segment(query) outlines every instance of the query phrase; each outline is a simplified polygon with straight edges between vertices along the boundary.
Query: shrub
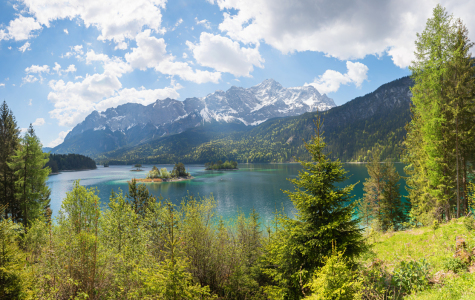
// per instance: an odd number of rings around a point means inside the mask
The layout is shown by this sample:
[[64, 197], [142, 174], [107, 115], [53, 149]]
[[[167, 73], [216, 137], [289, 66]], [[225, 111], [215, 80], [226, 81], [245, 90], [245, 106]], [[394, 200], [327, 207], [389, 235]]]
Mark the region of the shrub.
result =
[[451, 271], [455, 272], [453, 273], [458, 273], [466, 269], [467, 267], [466, 263], [461, 260], [457, 258], [452, 257], [448, 257], [450, 258], [445, 259], [443, 264], [444, 270]]
[[429, 266], [425, 259], [422, 259], [418, 261], [408, 261], [410, 262], [401, 261], [399, 267], [394, 271], [392, 280], [392, 284], [396, 287], [400, 289], [404, 293], [409, 293], [413, 291], [421, 291], [425, 289], [428, 285], [428, 278]]
[[314, 273], [314, 278], [308, 285], [314, 293], [305, 299], [324, 300], [330, 299], [334, 300], [353, 299], [361, 299], [360, 292], [362, 288], [361, 281], [357, 279], [357, 275], [349, 268], [348, 260], [343, 255], [343, 251], [333, 251], [332, 255], [325, 260], [325, 265]]
[[475, 221], [472, 217], [468, 216], [463, 219], [463, 223], [465, 227], [468, 231], [471, 231], [475, 229]]
[[161, 177], [160, 170], [155, 166], [154, 165], [151, 171], [150, 170], [146, 178], [149, 179], [159, 178]]

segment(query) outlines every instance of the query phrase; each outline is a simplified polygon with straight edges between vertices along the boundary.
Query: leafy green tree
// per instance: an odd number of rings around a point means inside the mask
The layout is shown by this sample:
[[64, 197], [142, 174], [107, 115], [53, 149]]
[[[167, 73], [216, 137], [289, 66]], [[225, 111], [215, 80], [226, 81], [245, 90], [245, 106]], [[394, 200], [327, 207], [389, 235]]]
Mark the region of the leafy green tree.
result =
[[21, 216], [19, 200], [15, 197], [15, 185], [16, 177], [13, 169], [8, 165], [12, 162], [12, 158], [19, 144], [19, 134], [20, 132], [12, 112], [8, 107], [5, 101], [0, 107], [0, 189], [0, 205], [5, 206], [4, 215], [6, 219], [9, 215], [14, 221]]
[[380, 148], [376, 146], [371, 153], [371, 161], [366, 166], [368, 173], [370, 177], [365, 180], [364, 184], [364, 194], [361, 205], [361, 210], [364, 214], [360, 216], [365, 222], [367, 226], [374, 219], [379, 225], [381, 222], [381, 204], [383, 197], [383, 191], [385, 183], [384, 181], [385, 177], [385, 172], [384, 165], [380, 163], [381, 152]]
[[15, 197], [19, 199], [21, 210], [21, 220], [26, 228], [29, 222], [44, 215], [46, 210], [49, 206], [49, 197], [50, 193], [46, 183], [50, 169], [44, 168], [48, 160], [49, 154], [42, 151], [42, 145], [37, 137], [31, 124], [29, 129], [21, 140], [19, 147], [12, 157], [12, 162], [8, 164], [15, 172], [17, 179], [15, 183], [16, 191]]
[[294, 219], [282, 217], [278, 229], [268, 247], [266, 257], [273, 268], [266, 269], [266, 271], [286, 295], [286, 299], [301, 299], [304, 295], [307, 284], [316, 268], [322, 267], [326, 257], [332, 253], [332, 243], [336, 244], [336, 251], [342, 251], [349, 260], [355, 259], [359, 255], [366, 250], [362, 235], [362, 228], [358, 226], [359, 220], [353, 217], [355, 204], [351, 202], [351, 193], [355, 184], [340, 188], [336, 184], [348, 179], [340, 161], [331, 161], [323, 152], [325, 145], [320, 128], [321, 124], [319, 118], [316, 122], [316, 135], [305, 145], [312, 158], [312, 162], [300, 162], [304, 170], [299, 172], [298, 178], [289, 180], [297, 187], [294, 192], [286, 191], [293, 203], [297, 212]]
[[[25, 259], [25, 255], [18, 246], [19, 234], [21, 231], [21, 226], [12, 222], [11, 219], [0, 220], [0, 299], [27, 299], [31, 297], [31, 290], [29, 290], [30, 279], [24, 269], [23, 266]], [[0, 214], [4, 214], [5, 207], [0, 207]]]
[[174, 176], [175, 177], [182, 177], [189, 176], [189, 175], [186, 171], [186, 169], [183, 163], [180, 162], [176, 164], [175, 165], [173, 169], [172, 173]]

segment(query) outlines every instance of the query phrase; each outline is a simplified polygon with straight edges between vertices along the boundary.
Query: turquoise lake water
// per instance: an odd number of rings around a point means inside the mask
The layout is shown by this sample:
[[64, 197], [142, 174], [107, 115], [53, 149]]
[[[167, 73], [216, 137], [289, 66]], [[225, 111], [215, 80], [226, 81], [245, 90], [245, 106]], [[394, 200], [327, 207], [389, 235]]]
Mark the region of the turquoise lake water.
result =
[[[218, 203], [217, 207], [218, 213], [226, 219], [234, 217], [239, 210], [247, 214], [254, 208], [264, 221], [271, 219], [276, 209], [283, 209], [290, 215], [293, 211], [293, 204], [283, 190], [294, 190], [294, 186], [286, 178], [296, 178], [301, 168], [300, 164], [238, 164], [239, 170], [227, 171], [204, 171], [204, 165], [186, 165], [187, 169], [195, 178], [189, 181], [146, 184], [152, 194], [163, 198], [178, 205], [187, 194], [195, 196], [208, 196], [212, 194]], [[95, 170], [68, 172], [50, 176], [47, 183], [51, 190], [51, 206], [54, 216], [59, 210], [63, 199], [72, 188], [74, 181], [80, 179], [80, 184], [87, 187], [97, 187], [99, 196], [103, 205], [107, 204], [111, 190], [118, 191], [119, 187], [125, 194], [128, 190], [128, 181], [134, 178], [144, 178], [153, 165], [144, 165], [141, 172], [132, 172], [132, 166], [111, 166], [107, 168], [100, 166]], [[359, 182], [353, 191], [354, 199], [362, 198], [363, 192], [363, 183], [368, 176], [365, 164], [348, 164], [343, 164], [350, 177], [343, 185]], [[404, 175], [403, 164], [396, 164], [396, 168], [400, 175]], [[174, 165], [157, 165], [158, 168], [166, 167], [170, 172]], [[401, 194], [406, 195], [403, 181], [401, 180]]]

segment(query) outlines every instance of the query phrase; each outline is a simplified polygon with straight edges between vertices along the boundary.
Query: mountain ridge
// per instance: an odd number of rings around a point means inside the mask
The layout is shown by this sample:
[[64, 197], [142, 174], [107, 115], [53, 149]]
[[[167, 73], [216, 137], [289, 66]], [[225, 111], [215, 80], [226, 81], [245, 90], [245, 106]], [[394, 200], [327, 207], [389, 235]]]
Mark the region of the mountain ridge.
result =
[[[207, 122], [236, 123], [241, 123], [247, 126], [256, 126], [271, 118], [300, 115], [305, 112], [318, 110], [323, 111], [336, 106], [333, 100], [325, 95], [321, 95], [313, 86], [308, 86], [284, 88], [281, 84], [272, 79], [266, 79], [261, 83], [249, 88], [245, 88], [233, 86], [226, 91], [218, 90], [201, 98], [190, 98], [180, 101], [168, 98], [156, 101], [146, 106], [134, 103], [129, 103], [110, 108], [102, 112], [94, 111], [68, 133], [63, 143], [53, 149], [52, 153], [67, 153], [79, 150], [81, 154], [91, 155], [119, 148], [128, 145], [136, 145], [157, 137], [180, 133], [190, 128], [200, 126]], [[95, 145], [90, 145], [92, 150], [88, 151], [85, 146], [80, 146], [87, 140]]]

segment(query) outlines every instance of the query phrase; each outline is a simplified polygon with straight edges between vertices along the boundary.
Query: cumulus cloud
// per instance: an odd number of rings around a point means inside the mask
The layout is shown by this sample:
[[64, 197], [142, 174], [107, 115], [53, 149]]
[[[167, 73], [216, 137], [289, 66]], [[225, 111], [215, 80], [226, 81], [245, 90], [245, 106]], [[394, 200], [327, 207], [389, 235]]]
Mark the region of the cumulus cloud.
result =
[[45, 122], [44, 118], [37, 118], [33, 124], [31, 125], [36, 126], [41, 126], [45, 124]]
[[[395, 64], [400, 67], [406, 67], [413, 58], [414, 44], [416, 37], [416, 32], [420, 32], [424, 29], [427, 18], [431, 16], [432, 10], [436, 3], [432, 1], [420, 0], [394, 0], [382, 1], [378, 0], [336, 1], [327, 0], [321, 1], [296, 0], [292, 1], [280, 0], [244, 0], [240, 1], [228, 0], [209, 1], [218, 5], [223, 12], [224, 20], [219, 26], [220, 30], [234, 40], [246, 43], [257, 44], [263, 41], [285, 54], [297, 51], [318, 51], [341, 60], [360, 59], [368, 55], [375, 55], [379, 56], [385, 53], [391, 56]], [[444, 0], [440, 3], [456, 16], [461, 18], [468, 24], [468, 28], [475, 26], [475, 20], [472, 16], [475, 6], [475, 2], [466, 0], [462, 1], [454, 1]], [[471, 39], [474, 40], [475, 30], [471, 30]], [[236, 10], [236, 13], [230, 13], [229, 10]]]
[[161, 9], [165, 8], [166, 0], [137, 0], [133, 1], [125, 0], [105, 0], [101, 1], [91, 0], [58, 0], [54, 1], [46, 0], [22, 0], [29, 13], [34, 16], [39, 24], [49, 27], [52, 21], [64, 19], [72, 19], [76, 18], [81, 19], [86, 27], [93, 26], [97, 28], [100, 32], [97, 40], [108, 41], [114, 41], [119, 49], [124, 49], [127, 47], [126, 39], [132, 39], [146, 27], [161, 33], [166, 32], [161, 26], [162, 16]]
[[172, 27], [171, 31], [174, 31], [177, 27], [183, 23], [183, 19], [181, 17], [175, 24], [173, 28]]
[[63, 31], [68, 35], [69, 34], [68, 29], [64, 29]]
[[18, 48], [20, 52], [23, 52], [31, 50], [31, 48], [29, 48], [31, 44], [28, 42], [27, 41], [24, 45]]
[[54, 148], [55, 147], [62, 143], [67, 135], [72, 129], [65, 131], [61, 131], [56, 139], [50, 142], [47, 146], [48, 147]]
[[362, 63], [356, 62], [347, 61], [346, 64], [348, 72], [344, 74], [334, 70], [328, 70], [322, 75], [317, 78], [311, 83], [305, 83], [305, 85], [311, 85], [315, 87], [320, 93], [325, 94], [332, 92], [336, 92], [343, 83], [344, 85], [351, 84], [355, 84], [356, 87], [360, 87], [364, 80], [368, 79], [367, 78], [368, 67]]
[[250, 74], [255, 66], [262, 68], [264, 60], [260, 55], [257, 47], [251, 48], [240, 47], [239, 43], [232, 40], [226, 37], [203, 32], [200, 36], [200, 41], [198, 44], [194, 44], [188, 41], [186, 43], [193, 53], [194, 57], [199, 64], [203, 66], [209, 67], [221, 72], [227, 72], [237, 76], [245, 76], [250, 77]]
[[112, 72], [106, 71], [102, 74], [87, 75], [81, 82], [65, 82], [62, 80], [52, 80], [48, 83], [52, 91], [48, 95], [48, 100], [54, 104], [55, 109], [49, 112], [51, 117], [59, 120], [59, 125], [72, 127], [84, 119], [90, 113], [94, 110], [101, 111], [124, 103], [131, 102], [146, 104], [150, 104], [157, 99], [166, 97], [175, 98], [180, 97], [177, 91], [182, 86], [174, 84], [169, 87], [162, 89], [147, 90], [147, 89], [140, 90], [123, 88], [117, 76]]
[[32, 106], [32, 99], [29, 99], [29, 101], [28, 105], [31, 106]]
[[0, 87], [5, 87], [5, 84], [4, 83], [0, 83]]
[[28, 83], [33, 83], [37, 81], [39, 81], [37, 80], [39, 79], [34, 76], [30, 74], [31, 75], [28, 75], [22, 78], [22, 83], [23, 81], [22, 85]]
[[221, 73], [198, 70], [193, 70], [188, 63], [175, 61], [175, 57], [167, 53], [166, 48], [166, 44], [163, 38], [157, 39], [156, 37], [150, 36], [150, 30], [146, 30], [136, 36], [137, 47], [132, 49], [132, 52], [125, 54], [125, 58], [132, 68], [135, 69], [145, 70], [148, 68], [153, 68], [157, 71], [165, 75], [178, 76], [183, 80], [192, 81], [196, 83], [201, 83], [212, 82], [217, 83], [221, 77]]
[[77, 71], [77, 70], [74, 64], [69, 65], [67, 69], [62, 69], [60, 63], [59, 65], [56, 61], [55, 63], [55, 67], [53, 67], [53, 69], [57, 74], [61, 76], [61, 75], [69, 73], [73, 73]]
[[20, 41], [29, 39], [32, 35], [32, 31], [38, 30], [42, 28], [40, 24], [32, 17], [25, 17], [21, 15], [16, 19], [12, 20], [6, 28], [6, 31], [1, 29], [0, 34], [0, 40], [7, 40], [12, 39], [16, 41]]
[[44, 72], [45, 73], [49, 73], [50, 69], [48, 65], [38, 66], [40, 65], [32, 65], [31, 67], [27, 67], [25, 70], [26, 73], [38, 73], [40, 74]]
[[70, 46], [71, 51], [70, 51], [65, 54], [61, 55], [61, 58], [68, 58], [74, 55], [75, 55], [77, 59], [81, 59], [81, 56], [84, 54], [83, 47], [82, 45], [77, 45], [73, 46]]

